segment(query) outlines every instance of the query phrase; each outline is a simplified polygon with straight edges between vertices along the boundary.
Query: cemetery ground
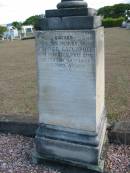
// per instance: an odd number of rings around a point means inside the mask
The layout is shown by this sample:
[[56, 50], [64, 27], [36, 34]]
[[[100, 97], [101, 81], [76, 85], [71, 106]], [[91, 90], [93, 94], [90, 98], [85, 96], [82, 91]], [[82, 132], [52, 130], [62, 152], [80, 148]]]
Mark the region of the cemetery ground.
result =
[[[37, 93], [36, 69], [35, 48], [35, 40], [26, 40], [24, 41], [16, 41], [10, 42], [6, 41], [4, 42], [0, 42], [0, 114], [0, 118], [4, 119], [6, 118], [23, 119], [22, 117], [24, 114], [24, 118], [31, 120], [37, 119], [36, 114], [37, 116], [37, 107], [36, 103], [37, 101], [36, 97]], [[130, 77], [130, 31], [125, 29], [115, 28], [111, 28], [109, 29], [105, 29], [105, 46], [106, 68], [105, 66], [106, 74], [106, 103], [109, 120], [111, 119], [114, 120], [124, 119], [124, 116], [129, 118], [130, 110], [129, 106], [130, 104], [130, 93], [129, 89]]]
[[[37, 81], [35, 51], [35, 40], [17, 41], [19, 40], [11, 42], [6, 41], [4, 42], [0, 42], [0, 120], [6, 120], [30, 122], [31, 121], [36, 122], [38, 118], [37, 104]], [[129, 87], [130, 81], [130, 30], [123, 29], [119, 28], [109, 28], [105, 30], [105, 46], [106, 68], [105, 66], [106, 74], [106, 104], [108, 116], [109, 121], [124, 120], [130, 119], [130, 85]], [[42, 166], [36, 166], [32, 164], [31, 159], [31, 150], [33, 146], [33, 139], [29, 138], [25, 138], [21, 136], [10, 135], [0, 134], [0, 172], [35, 172], [52, 173], [57, 172], [46, 168]], [[108, 148], [106, 163], [109, 173], [128, 173], [128, 166], [130, 162], [130, 146], [120, 145], [110, 145]]]

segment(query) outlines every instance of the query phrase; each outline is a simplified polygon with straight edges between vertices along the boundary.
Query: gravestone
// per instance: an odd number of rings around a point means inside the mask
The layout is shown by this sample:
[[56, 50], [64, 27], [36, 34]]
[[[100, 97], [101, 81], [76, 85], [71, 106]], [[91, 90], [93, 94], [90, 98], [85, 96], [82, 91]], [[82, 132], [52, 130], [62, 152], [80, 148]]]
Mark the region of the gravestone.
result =
[[128, 23], [127, 21], [127, 25], [126, 28], [129, 29], [130, 29], [130, 20]]
[[104, 84], [105, 77], [104, 76], [104, 30], [101, 26], [101, 20], [100, 16], [96, 16], [96, 10], [87, 7], [87, 3], [82, 0], [63, 0], [57, 6], [58, 9], [54, 10], [47, 10], [44, 18], [39, 21], [39, 31], [36, 32], [36, 47], [38, 71], [38, 82], [39, 92], [38, 97], [39, 119], [39, 128], [38, 128], [35, 140], [36, 146], [36, 153], [35, 157], [38, 159], [59, 161], [60, 162], [100, 171], [102, 173], [103, 167], [101, 156], [103, 145], [106, 129], [106, 123], [105, 104], [104, 99], [105, 95]]

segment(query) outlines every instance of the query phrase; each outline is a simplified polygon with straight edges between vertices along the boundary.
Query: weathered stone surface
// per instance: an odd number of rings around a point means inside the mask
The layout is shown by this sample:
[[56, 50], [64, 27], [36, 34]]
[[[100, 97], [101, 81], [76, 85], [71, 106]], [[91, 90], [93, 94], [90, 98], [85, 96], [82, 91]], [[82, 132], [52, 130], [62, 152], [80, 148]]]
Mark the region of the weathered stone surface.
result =
[[95, 9], [89, 8], [66, 8], [64, 9], [60, 9], [56, 10], [58, 9], [54, 10], [46, 10], [46, 16], [47, 18], [52, 17], [60, 17], [75, 16], [93, 16], [97, 14], [95, 13], [97, 13]]
[[2, 133], [9, 134], [7, 133], [21, 135], [31, 137], [35, 137], [36, 133], [36, 131], [38, 128], [38, 123], [24, 122], [4, 121], [0, 121], [0, 132]]
[[37, 130], [36, 141], [36, 150], [40, 159], [53, 160], [73, 165], [89, 168], [94, 171], [103, 172], [100, 166], [101, 153], [105, 136], [106, 128], [106, 117], [104, 97], [105, 97], [104, 92], [105, 84], [104, 77], [104, 31], [101, 25], [101, 17], [96, 16], [96, 10], [87, 8], [87, 3], [82, 0], [62, 0], [57, 6], [58, 10], [47, 10], [44, 18], [40, 20], [39, 25], [40, 31], [36, 33], [37, 56], [39, 92], [39, 129]]
[[[37, 46], [38, 60], [39, 82], [40, 82], [39, 89], [39, 103], [40, 123], [51, 124], [76, 129], [89, 130], [87, 131], [95, 132], [97, 127], [96, 126], [100, 120], [100, 116], [101, 116], [104, 109], [104, 85], [98, 85], [98, 81], [104, 83], [104, 76], [103, 71], [104, 69], [103, 64], [104, 51], [102, 47], [103, 43], [103, 30], [104, 29], [100, 28], [96, 30], [76, 31], [43, 31], [37, 33]], [[102, 99], [97, 103], [97, 99]], [[96, 103], [98, 108], [96, 110]], [[101, 105], [98, 104], [102, 101]], [[87, 120], [85, 119], [87, 114]], [[96, 115], [97, 110], [97, 117]]]
[[36, 142], [36, 148], [39, 154], [48, 158], [67, 161], [69, 163], [77, 163], [82, 166], [88, 163], [91, 164], [98, 164], [106, 129], [105, 107], [104, 96], [104, 31], [102, 27], [101, 28], [90, 30], [73, 30], [45, 31], [37, 32], [36, 35], [37, 55], [38, 61], [39, 95], [39, 122], [41, 125], [37, 131]]
[[66, 9], [60, 9], [56, 10], [58, 9], [52, 10], [46, 10], [46, 15], [47, 19], [49, 17], [58, 17], [73, 16], [87, 16], [88, 14], [88, 9], [86, 8], [68, 8]]
[[70, 17], [65, 17], [59, 18], [61, 17], [56, 17], [44, 18], [39, 21], [39, 24], [40, 30], [78, 30], [82, 29], [80, 30], [87, 29], [93, 29], [97, 28], [101, 26], [101, 17], [99, 16], [68, 16]]
[[[59, 159], [58, 161], [53, 159], [53, 160], [48, 157], [42, 157], [35, 151], [33, 151], [33, 161], [35, 164], [39, 164], [37, 163], [41, 164], [41, 163], [45, 165], [47, 167], [49, 167], [53, 169], [53, 170], [57, 170], [62, 173], [101, 173], [101, 170], [103, 166], [103, 164], [101, 161], [100, 166], [95, 165], [91, 166], [89, 164], [87, 168], [86, 166], [87, 166], [86, 164], [84, 168], [82, 167], [80, 166], [82, 165], [77, 165], [77, 163], [74, 163], [68, 164], [68, 162], [60, 161], [60, 165], [59, 163]], [[104, 172], [102, 173], [106, 173], [108, 172]]]
[[[46, 126], [41, 126], [37, 132], [36, 141], [36, 149], [40, 156], [43, 157], [49, 158], [52, 160], [63, 161], [68, 163], [69, 164], [76, 164], [82, 167], [88, 167], [88, 164], [97, 166], [99, 164], [100, 160], [100, 156], [103, 143], [106, 129], [106, 120], [105, 118], [103, 122], [102, 122], [99, 136], [92, 136], [91, 133], [89, 135], [78, 133], [80, 134], [76, 134], [63, 131], [59, 130], [57, 126], [53, 127], [51, 127], [53, 128], [48, 130]], [[52, 132], [53, 131], [52, 135], [49, 131], [48, 133], [49, 130]], [[95, 141], [97, 142], [95, 143], [91, 143]], [[73, 138], [68, 138], [71, 137]]]
[[111, 143], [119, 144], [123, 144], [130, 145], [130, 124], [129, 120], [128, 122], [121, 122], [123, 121], [119, 122], [114, 123], [114, 124], [108, 132], [109, 140]]
[[85, 1], [81, 0], [64, 0], [60, 3], [58, 3], [57, 7], [58, 9], [63, 8], [78, 8], [87, 7], [87, 3]]

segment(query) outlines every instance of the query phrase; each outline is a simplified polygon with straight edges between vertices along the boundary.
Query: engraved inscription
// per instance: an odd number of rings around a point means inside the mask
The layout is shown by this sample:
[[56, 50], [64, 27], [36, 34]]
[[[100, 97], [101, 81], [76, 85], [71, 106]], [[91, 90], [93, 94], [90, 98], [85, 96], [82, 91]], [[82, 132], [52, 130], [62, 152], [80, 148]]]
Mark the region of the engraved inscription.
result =
[[62, 32], [57, 34], [56, 33], [52, 35], [51, 39], [45, 39], [45, 36], [41, 37], [43, 36], [39, 35], [40, 45], [41, 46], [39, 51], [40, 51], [42, 62], [47, 63], [51, 63], [61, 67], [65, 66], [66, 68], [67, 66], [70, 71], [74, 66], [79, 67], [83, 66], [87, 63], [88, 64], [90, 64], [94, 62], [95, 53], [95, 49], [94, 40], [91, 33], [84, 33], [82, 37], [80, 36], [78, 39], [77, 35], [73, 34], [68, 32], [68, 34]]

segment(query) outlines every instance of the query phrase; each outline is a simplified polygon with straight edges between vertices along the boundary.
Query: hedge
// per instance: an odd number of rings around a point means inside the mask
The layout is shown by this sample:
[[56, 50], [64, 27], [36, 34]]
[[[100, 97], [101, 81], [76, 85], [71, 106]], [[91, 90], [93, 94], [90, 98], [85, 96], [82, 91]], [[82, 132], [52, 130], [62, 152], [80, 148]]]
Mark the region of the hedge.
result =
[[118, 18], [104, 18], [102, 21], [102, 25], [107, 28], [108, 27], [120, 27], [121, 26], [123, 21], [124, 21], [124, 18], [122, 17]]

